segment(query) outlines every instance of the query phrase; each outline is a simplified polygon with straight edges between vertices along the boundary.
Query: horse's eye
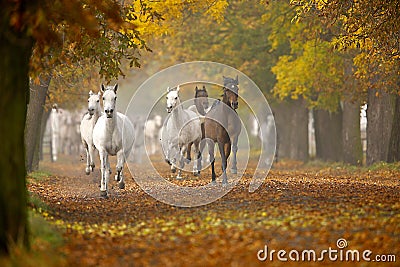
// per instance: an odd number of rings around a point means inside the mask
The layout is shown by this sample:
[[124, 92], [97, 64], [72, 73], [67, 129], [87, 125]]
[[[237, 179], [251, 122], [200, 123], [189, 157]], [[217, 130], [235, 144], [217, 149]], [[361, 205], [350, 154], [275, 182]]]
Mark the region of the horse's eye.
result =
[[118, 98], [116, 97], [113, 99], [116, 100]]
[[103, 99], [104, 100], [105, 100], [104, 96]]
[[89, 103], [89, 100], [88, 101]]
[[177, 97], [175, 97], [175, 100], [177, 100]]
[[99, 100], [96, 101], [99, 102]]

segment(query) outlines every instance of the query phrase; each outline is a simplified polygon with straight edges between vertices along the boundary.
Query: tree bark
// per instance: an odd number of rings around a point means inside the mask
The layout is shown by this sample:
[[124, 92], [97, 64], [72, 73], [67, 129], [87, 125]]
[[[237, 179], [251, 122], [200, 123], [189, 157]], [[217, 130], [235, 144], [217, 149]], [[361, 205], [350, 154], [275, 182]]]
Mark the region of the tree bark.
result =
[[360, 105], [357, 103], [353, 103], [345, 101], [343, 103], [343, 118], [342, 125], [343, 133], [342, 131], [343, 155], [343, 161], [350, 164], [355, 165], [362, 165], [362, 148], [361, 141], [360, 118]]
[[[378, 91], [374, 89], [370, 89], [368, 92], [367, 123], [367, 155], [366, 161], [367, 165], [382, 161], [386, 162], [388, 161], [389, 147], [391, 140], [393, 122], [396, 100], [394, 96], [382, 90]], [[395, 138], [391, 141], [394, 142]]]
[[278, 139], [277, 139], [279, 144], [277, 146], [279, 150], [278, 155], [282, 158], [286, 158], [303, 161], [304, 162], [308, 161], [309, 157], [308, 152], [308, 110], [303, 99], [293, 100], [281, 103], [274, 108], [274, 114], [276, 123]]
[[0, 209], [1, 213], [0, 222], [0, 254], [9, 254], [11, 246], [20, 244], [24, 246], [28, 246], [27, 210], [26, 207], [27, 203], [26, 178], [24, 142], [24, 135], [29, 87], [29, 61], [32, 51], [33, 42], [22, 33], [16, 32], [9, 25], [10, 18], [8, 17], [9, 13], [5, 12], [1, 20], [0, 27], [0, 86], [1, 90], [0, 105], [1, 122], [0, 125], [0, 140], [2, 140], [0, 162]]
[[43, 113], [46, 97], [47, 92], [50, 81], [50, 76], [46, 76], [40, 79], [40, 84], [31, 84], [30, 93], [26, 123], [25, 134], [26, 161], [26, 166], [27, 172], [31, 172], [38, 169], [39, 157], [39, 152], [41, 133], [41, 129]]
[[393, 120], [391, 134], [389, 142], [388, 161], [389, 162], [395, 162], [400, 161], [400, 95], [395, 95], [394, 98], [395, 98], [394, 102], [395, 108], [394, 106]]
[[341, 161], [343, 157], [342, 124], [342, 112], [339, 108], [338, 111], [334, 113], [323, 110], [314, 110], [314, 126], [315, 130], [316, 150], [316, 157], [324, 161]]

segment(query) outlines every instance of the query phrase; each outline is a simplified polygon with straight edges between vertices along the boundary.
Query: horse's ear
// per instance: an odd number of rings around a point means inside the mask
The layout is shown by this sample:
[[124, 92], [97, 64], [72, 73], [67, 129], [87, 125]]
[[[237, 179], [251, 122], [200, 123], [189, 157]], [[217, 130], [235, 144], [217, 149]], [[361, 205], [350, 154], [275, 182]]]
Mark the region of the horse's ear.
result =
[[199, 90], [197, 86], [196, 85], [195, 90], [197, 92]]
[[203, 86], [203, 90], [206, 90], [206, 88], [204, 84]]
[[169, 85], [167, 88], [167, 93], [169, 93], [171, 91]]
[[105, 88], [103, 84], [101, 84], [101, 92], [105, 93], [103, 92], [105, 92]]
[[114, 93], [116, 93], [118, 88], [118, 84], [115, 84], [113, 91], [114, 89]]
[[236, 85], [239, 85], [238, 76], [237, 74], [235, 81], [236, 81]]
[[176, 91], [179, 92], [180, 88], [178, 84]]
[[98, 96], [101, 96], [101, 91], [99, 91], [98, 94]]
[[92, 96], [93, 94], [92, 90], [89, 91], [89, 96]]

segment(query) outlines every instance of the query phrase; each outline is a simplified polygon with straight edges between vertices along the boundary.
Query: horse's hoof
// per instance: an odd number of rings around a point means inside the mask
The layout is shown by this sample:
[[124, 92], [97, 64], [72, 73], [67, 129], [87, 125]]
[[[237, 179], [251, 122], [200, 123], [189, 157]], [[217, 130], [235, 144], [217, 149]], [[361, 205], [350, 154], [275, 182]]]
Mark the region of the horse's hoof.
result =
[[194, 171], [193, 173], [194, 177], [195, 175], [196, 177], [200, 175], [200, 173], [196, 171]]
[[188, 158], [184, 159], [185, 164], [189, 164], [191, 162], [191, 158]]
[[90, 168], [86, 168], [85, 170], [85, 174], [88, 175], [90, 175]]
[[174, 169], [171, 169], [172, 174], [173, 173], [177, 172], [176, 171], [175, 167]]
[[115, 176], [115, 181], [119, 182], [120, 181], [120, 177], [117, 173]]
[[217, 184], [215, 180], [212, 180], [211, 183], [212, 185], [216, 185]]
[[125, 189], [125, 183], [119, 183], [118, 185], [120, 189]]
[[108, 196], [107, 191], [100, 191], [100, 196], [104, 198], [108, 198]]
[[168, 165], [172, 165], [170, 161], [171, 160], [165, 159], [165, 161]]
[[222, 186], [225, 187], [228, 185], [228, 182], [224, 180], [222, 182]]
[[231, 173], [233, 174], [237, 174], [237, 169], [231, 169]]
[[177, 175], [176, 180], [182, 180], [184, 178], [182, 176], [178, 176]]

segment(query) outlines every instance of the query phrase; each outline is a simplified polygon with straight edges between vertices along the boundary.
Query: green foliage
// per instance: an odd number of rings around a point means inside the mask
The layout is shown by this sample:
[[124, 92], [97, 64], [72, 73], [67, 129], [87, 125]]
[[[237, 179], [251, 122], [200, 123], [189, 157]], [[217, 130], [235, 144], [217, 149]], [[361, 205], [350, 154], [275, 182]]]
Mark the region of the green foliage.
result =
[[308, 41], [303, 44], [301, 52], [297, 55], [284, 55], [280, 57], [276, 65], [271, 69], [275, 73], [277, 78], [277, 82], [274, 89], [274, 94], [281, 99], [288, 97], [295, 99], [302, 97], [308, 101], [310, 107], [325, 109], [332, 111], [337, 109], [341, 96], [341, 90], [343, 87], [343, 67], [342, 58], [331, 51], [329, 43], [327, 42]]
[[355, 76], [358, 80], [358, 88], [353, 91], [360, 92], [364, 92], [371, 88], [380, 89], [396, 93], [398, 93], [398, 87], [397, 82], [400, 71], [398, 61], [400, 57], [399, 40], [400, 25], [397, 20], [400, 17], [399, 0], [391, 1], [377, 0], [379, 1], [353, 1], [349, 0], [343, 1], [339, 0], [329, 1], [316, 0], [308, 1], [298, 0], [290, 2], [296, 6], [297, 17], [300, 21], [312, 19], [318, 20], [331, 30], [335, 37], [330, 42], [337, 50], [351, 50], [359, 52], [354, 58], [355, 72]]
[[161, 60], [163, 66], [168, 66], [180, 62], [187, 61], [204, 60], [220, 62], [234, 67], [249, 75], [259, 86], [267, 94], [272, 88], [274, 78], [270, 70], [276, 60], [275, 55], [268, 52], [271, 48], [268, 39], [270, 28], [268, 23], [262, 16], [267, 12], [268, 6], [255, 0], [249, 1], [230, 1], [228, 6], [224, 8], [221, 18], [217, 19], [211, 17], [203, 16], [208, 12], [183, 13], [187, 15], [184, 20], [180, 20], [171, 26], [172, 35], [155, 38], [151, 43], [153, 46], [158, 48], [156, 60]]
[[32, 172], [28, 174], [28, 177], [33, 179], [33, 180], [37, 182], [42, 181], [48, 178], [51, 174], [47, 172], [41, 171], [34, 171], [36, 172]]
[[65, 243], [61, 233], [53, 226], [48, 222], [39, 214], [31, 209], [28, 216], [30, 227], [30, 232], [32, 233], [30, 237], [31, 249], [29, 250], [21, 248], [16, 245], [13, 246], [8, 257], [0, 257], [0, 265], [5, 267], [26, 266], [66, 266], [65, 258], [56, 250]]
[[[284, 51], [271, 71], [276, 75], [277, 82], [274, 87], [274, 95], [282, 100], [288, 98], [297, 99], [301, 97], [306, 100], [311, 108], [325, 109], [331, 111], [336, 111], [342, 96], [344, 85], [343, 55], [338, 52], [332, 51], [332, 47], [329, 40], [330, 36], [329, 30], [316, 20], [307, 20], [297, 21], [292, 19], [296, 14], [294, 9], [289, 4], [289, 2], [276, 2], [271, 5], [271, 14], [265, 17], [272, 26], [272, 33], [269, 38], [273, 50]], [[279, 16], [279, 14], [285, 14], [286, 10], [286, 16]], [[289, 49], [283, 49], [280, 47], [289, 47]]]

